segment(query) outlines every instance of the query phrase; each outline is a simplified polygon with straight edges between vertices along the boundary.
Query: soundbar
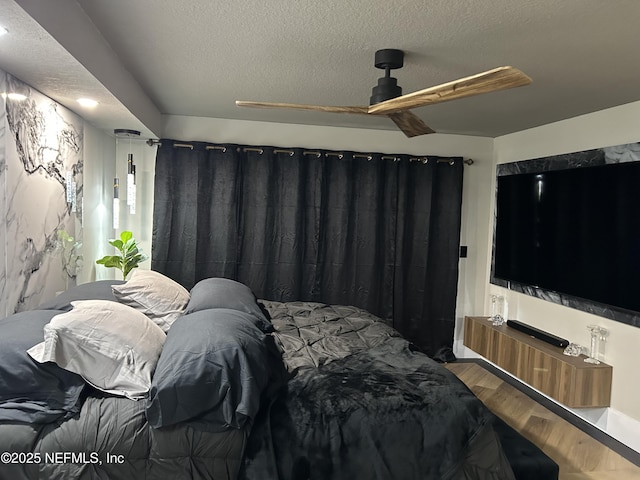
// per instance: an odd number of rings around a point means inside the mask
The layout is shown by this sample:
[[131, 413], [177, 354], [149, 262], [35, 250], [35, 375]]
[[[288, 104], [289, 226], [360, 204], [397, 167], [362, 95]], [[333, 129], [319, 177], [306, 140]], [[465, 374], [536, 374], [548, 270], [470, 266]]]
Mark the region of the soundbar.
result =
[[550, 344], [562, 348], [569, 346], [569, 341], [560, 337], [515, 320], [507, 320], [507, 326]]

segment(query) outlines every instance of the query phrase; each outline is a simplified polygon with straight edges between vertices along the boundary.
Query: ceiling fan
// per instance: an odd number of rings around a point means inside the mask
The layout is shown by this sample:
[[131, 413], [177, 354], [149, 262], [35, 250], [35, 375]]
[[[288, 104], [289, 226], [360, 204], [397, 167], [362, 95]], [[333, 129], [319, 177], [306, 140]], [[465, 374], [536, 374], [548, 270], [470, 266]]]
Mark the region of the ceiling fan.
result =
[[333, 106], [247, 101], [236, 101], [236, 106], [250, 107], [308, 110], [335, 113], [349, 113], [388, 116], [408, 138], [436, 132], [409, 110], [415, 108], [476, 95], [527, 85], [532, 82], [531, 78], [516, 68], [508, 66], [504, 66], [411, 93], [402, 95], [402, 88], [397, 85], [397, 79], [390, 76], [390, 70], [403, 67], [404, 51], [395, 49], [383, 49], [375, 52], [375, 68], [385, 69], [385, 76], [378, 79], [378, 84], [373, 88], [369, 106]]

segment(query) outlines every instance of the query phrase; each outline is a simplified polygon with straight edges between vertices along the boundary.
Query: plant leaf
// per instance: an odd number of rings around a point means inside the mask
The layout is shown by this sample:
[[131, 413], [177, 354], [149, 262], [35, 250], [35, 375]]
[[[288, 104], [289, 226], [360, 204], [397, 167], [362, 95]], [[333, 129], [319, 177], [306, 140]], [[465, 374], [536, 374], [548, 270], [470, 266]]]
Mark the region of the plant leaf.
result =
[[113, 246], [119, 250], [122, 251], [124, 244], [121, 239], [111, 239], [113, 240], [109, 240], [109, 244]]
[[121, 232], [120, 238], [124, 244], [125, 243], [126, 243], [133, 238], [133, 235], [131, 231], [128, 231], [124, 230], [126, 231]]
[[123, 279], [126, 279], [131, 270], [137, 267], [139, 263], [150, 258], [139, 250], [138, 245], [131, 231], [124, 230], [120, 235], [120, 239], [113, 239], [109, 240], [109, 244], [116, 248], [120, 254], [106, 256], [96, 261], [96, 263], [104, 265], [106, 267], [112, 267], [120, 269], [123, 274]]
[[102, 258], [95, 261], [97, 262], [95, 263], [104, 265], [106, 267], [110, 267], [121, 268], [122, 263], [121, 262], [121, 256], [112, 255], [110, 256], [105, 256]]

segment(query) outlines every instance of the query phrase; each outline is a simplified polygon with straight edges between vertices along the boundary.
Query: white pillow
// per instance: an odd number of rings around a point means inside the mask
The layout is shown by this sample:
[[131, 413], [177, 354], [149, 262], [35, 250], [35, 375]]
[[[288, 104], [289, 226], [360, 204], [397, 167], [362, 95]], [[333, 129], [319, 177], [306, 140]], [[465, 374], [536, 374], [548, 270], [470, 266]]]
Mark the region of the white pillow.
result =
[[129, 306], [143, 313], [158, 325], [166, 333], [174, 321], [183, 313], [190, 298], [189, 292], [179, 284], [171, 279], [157, 272], [150, 270], [139, 270], [135, 269], [129, 280], [124, 284], [112, 286], [113, 294], [119, 302]]
[[44, 328], [44, 342], [38, 344], [26, 351], [37, 362], [53, 362], [62, 368], [80, 375], [90, 384], [102, 391], [136, 400], [143, 398], [148, 394], [152, 377], [166, 337], [165, 333], [158, 326], [139, 311], [113, 301], [97, 300], [71, 301], [72, 310], [55, 316]]

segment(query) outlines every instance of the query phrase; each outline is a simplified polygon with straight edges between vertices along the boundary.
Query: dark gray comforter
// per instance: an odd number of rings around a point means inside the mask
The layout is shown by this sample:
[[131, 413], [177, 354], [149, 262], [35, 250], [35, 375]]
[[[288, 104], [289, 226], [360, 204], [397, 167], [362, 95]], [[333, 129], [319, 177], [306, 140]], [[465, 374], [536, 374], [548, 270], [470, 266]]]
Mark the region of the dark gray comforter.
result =
[[450, 372], [421, 353], [412, 351], [411, 345], [391, 328], [364, 311], [351, 307], [330, 306], [321, 304], [265, 302], [276, 330], [274, 335], [283, 352], [284, 363], [295, 376], [274, 395], [263, 411], [250, 436], [241, 475], [243, 479], [285, 480], [312, 479], [400, 479], [404, 480], [455, 479], [512, 479], [513, 475], [490, 424], [491, 414], [475, 396]]
[[150, 428], [145, 417], [145, 403], [124, 398], [97, 395], [85, 398], [79, 415], [63, 421], [46, 424], [0, 423], [0, 452], [12, 452], [10, 459], [0, 463], [0, 480], [22, 480], [79, 479], [84, 480], [145, 479], [149, 480], [184, 479], [234, 479], [240, 464], [246, 437], [245, 430], [234, 429], [221, 433], [202, 432], [183, 425], [161, 429]]

